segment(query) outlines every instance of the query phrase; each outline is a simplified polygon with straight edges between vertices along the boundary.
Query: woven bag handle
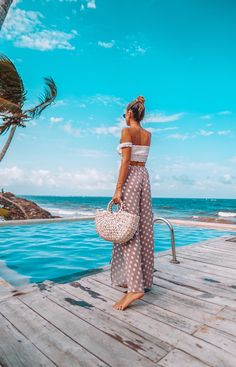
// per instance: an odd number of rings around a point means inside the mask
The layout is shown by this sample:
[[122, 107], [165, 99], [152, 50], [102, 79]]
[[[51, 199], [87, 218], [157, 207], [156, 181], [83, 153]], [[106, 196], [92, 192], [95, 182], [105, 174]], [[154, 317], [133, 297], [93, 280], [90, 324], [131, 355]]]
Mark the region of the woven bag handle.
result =
[[[107, 210], [111, 212], [112, 214], [112, 206], [115, 204], [113, 200], [110, 200], [110, 201], [107, 206]], [[121, 204], [122, 205], [118, 204], [120, 207], [118, 211], [116, 212], [121, 212], [119, 211], [124, 210], [125, 206], [124, 200], [123, 202], [121, 199]]]

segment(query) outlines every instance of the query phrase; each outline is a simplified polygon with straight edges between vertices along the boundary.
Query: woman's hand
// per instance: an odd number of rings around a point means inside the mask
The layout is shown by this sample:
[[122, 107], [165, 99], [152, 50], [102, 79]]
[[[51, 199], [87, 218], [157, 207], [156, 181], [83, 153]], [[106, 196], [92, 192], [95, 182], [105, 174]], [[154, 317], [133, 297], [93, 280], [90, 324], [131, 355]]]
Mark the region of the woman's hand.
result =
[[121, 196], [122, 190], [120, 189], [116, 189], [116, 190], [112, 198], [112, 199], [115, 204], [120, 204], [121, 206]]

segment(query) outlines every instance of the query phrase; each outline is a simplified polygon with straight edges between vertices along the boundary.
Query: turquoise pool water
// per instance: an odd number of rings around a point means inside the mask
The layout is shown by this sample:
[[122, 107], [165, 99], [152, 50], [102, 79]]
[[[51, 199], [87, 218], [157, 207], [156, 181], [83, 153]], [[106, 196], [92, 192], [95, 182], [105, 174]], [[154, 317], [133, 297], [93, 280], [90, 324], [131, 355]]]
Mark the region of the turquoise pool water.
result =
[[[96, 233], [94, 221], [65, 222], [29, 225], [18, 226], [0, 227], [0, 276], [8, 280], [9, 275], [16, 274], [30, 282], [40, 282], [47, 279], [58, 281], [68, 281], [90, 270], [109, 264], [111, 259], [112, 247], [112, 243], [102, 240]], [[174, 226], [176, 243], [176, 247], [185, 245], [224, 235], [235, 234], [235, 232], [221, 231], [196, 227], [178, 226]], [[169, 230], [167, 226], [162, 224], [155, 224], [154, 228], [155, 244], [155, 252], [162, 251], [170, 248], [171, 246]]]

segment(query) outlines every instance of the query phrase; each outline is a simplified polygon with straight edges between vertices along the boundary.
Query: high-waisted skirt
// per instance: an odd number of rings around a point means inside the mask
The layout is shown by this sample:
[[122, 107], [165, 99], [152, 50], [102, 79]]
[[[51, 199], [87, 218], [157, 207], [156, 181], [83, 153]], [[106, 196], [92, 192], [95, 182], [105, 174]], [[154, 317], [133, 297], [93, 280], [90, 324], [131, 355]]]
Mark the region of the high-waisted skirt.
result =
[[123, 244], [117, 243], [113, 243], [111, 263], [111, 286], [123, 286], [127, 284], [127, 292], [144, 292], [149, 291], [153, 283], [154, 263], [154, 232], [153, 223], [154, 215], [152, 210], [151, 191], [149, 173], [146, 166], [135, 166], [129, 165], [126, 179], [122, 189], [121, 199], [125, 204], [125, 210], [131, 213], [140, 215], [139, 227], [135, 234], [130, 240]]

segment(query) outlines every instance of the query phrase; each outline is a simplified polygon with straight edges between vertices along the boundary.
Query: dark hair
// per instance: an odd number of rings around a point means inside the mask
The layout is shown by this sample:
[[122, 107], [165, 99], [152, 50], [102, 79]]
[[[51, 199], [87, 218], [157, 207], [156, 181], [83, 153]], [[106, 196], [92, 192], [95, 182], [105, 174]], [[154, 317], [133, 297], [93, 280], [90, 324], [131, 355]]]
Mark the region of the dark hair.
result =
[[134, 111], [133, 112], [134, 119], [139, 122], [144, 118], [145, 112], [145, 108], [144, 104], [145, 100], [143, 96], [138, 96], [137, 98], [129, 103], [127, 107], [127, 111], [130, 110]]

